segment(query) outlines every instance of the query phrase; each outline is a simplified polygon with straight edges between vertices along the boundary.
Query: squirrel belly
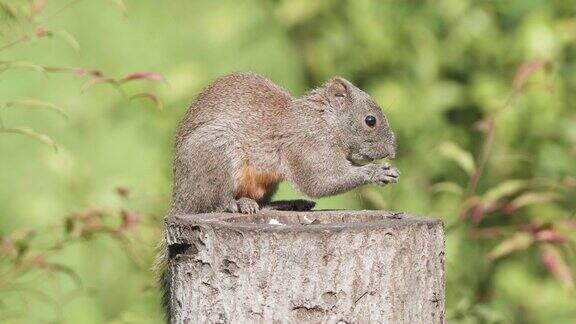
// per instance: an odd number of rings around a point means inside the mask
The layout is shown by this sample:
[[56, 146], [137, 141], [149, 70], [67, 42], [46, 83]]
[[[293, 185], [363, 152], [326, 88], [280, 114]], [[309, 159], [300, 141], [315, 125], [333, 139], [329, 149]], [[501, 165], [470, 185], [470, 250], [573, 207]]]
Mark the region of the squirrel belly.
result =
[[259, 171], [250, 166], [250, 162], [246, 159], [242, 164], [239, 181], [235, 193], [236, 200], [237, 199], [245, 197], [258, 201], [262, 201], [271, 196], [275, 190], [278, 184], [282, 179], [280, 174], [276, 172], [264, 171], [265, 172]]

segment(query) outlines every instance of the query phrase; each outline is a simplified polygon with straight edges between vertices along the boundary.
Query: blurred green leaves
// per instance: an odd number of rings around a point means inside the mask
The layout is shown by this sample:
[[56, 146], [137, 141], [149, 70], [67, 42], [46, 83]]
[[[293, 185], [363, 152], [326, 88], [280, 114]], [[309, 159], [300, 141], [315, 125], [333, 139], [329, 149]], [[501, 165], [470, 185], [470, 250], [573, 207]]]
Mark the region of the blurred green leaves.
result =
[[[82, 85], [80, 91], [85, 92], [96, 84], [106, 83], [110, 84], [125, 98], [129, 100], [145, 98], [151, 101], [161, 110], [163, 106], [161, 100], [153, 91], [149, 91], [127, 95], [121, 85], [138, 80], [157, 81], [167, 82], [160, 74], [151, 72], [134, 72], [118, 80], [107, 76], [98, 70], [78, 68], [60, 67], [46, 67], [29, 61], [19, 60], [0, 61], [0, 73], [14, 69], [26, 69], [46, 75], [50, 72], [64, 72], [79, 76], [89, 76], [89, 80]], [[30, 28], [34, 29], [33, 35], [37, 38], [61, 38], [77, 53], [80, 49], [80, 45], [74, 36], [64, 28], [47, 29], [37, 24], [36, 19], [48, 2], [36, 0], [23, 5], [6, 4], [0, 1], [0, 11], [7, 17], [7, 21], [21, 25], [23, 29]], [[50, 146], [57, 152], [57, 145], [50, 136], [40, 133], [29, 127], [6, 127], [1, 115], [3, 110], [14, 107], [18, 108], [23, 107], [29, 108], [50, 110], [68, 118], [63, 108], [52, 103], [36, 99], [17, 99], [0, 104], [0, 133], [8, 133], [24, 135]], [[14, 46], [28, 42], [33, 38], [25, 33], [21, 37], [9, 42], [0, 48], [0, 52]], [[57, 10], [57, 14], [74, 4], [74, 0]], [[116, 1], [117, 5], [125, 9], [123, 1]], [[19, 10], [23, 8], [28, 10]]]
[[[18, 129], [17, 136], [0, 133], [0, 184], [0, 210], [0, 232], [34, 225], [47, 234], [53, 221], [68, 219], [67, 235], [86, 245], [77, 251], [55, 253], [52, 262], [77, 270], [91, 296], [77, 298], [63, 308], [61, 322], [129, 322], [159, 319], [149, 273], [143, 267], [152, 258], [154, 243], [161, 234], [161, 217], [169, 203], [171, 138], [178, 119], [200, 89], [221, 74], [241, 70], [260, 72], [297, 95], [339, 74], [373, 96], [387, 116], [398, 138], [397, 167], [403, 172], [400, 183], [384, 188], [366, 187], [352, 193], [320, 200], [319, 208], [387, 208], [443, 218], [447, 226], [447, 322], [452, 323], [573, 323], [576, 316], [572, 294], [576, 259], [576, 111], [572, 108], [576, 98], [576, 8], [571, 0], [549, 2], [538, 0], [341, 1], [263, 0], [205, 2], [196, 0], [79, 2], [70, 8], [66, 0], [0, 1], [0, 103], [14, 103], [0, 112], [5, 129]], [[127, 256], [92, 232], [99, 219], [68, 218], [73, 210], [96, 210], [111, 205], [114, 222], [105, 224], [113, 236], [127, 228], [135, 232], [134, 241], [120, 241]], [[29, 252], [31, 247], [18, 241], [0, 243], [10, 255]], [[35, 287], [51, 302], [70, 299], [53, 287]], [[120, 185], [130, 189], [129, 209], [110, 189]], [[56, 155], [26, 141], [26, 137], [53, 147], [55, 138], [61, 150]], [[299, 196], [285, 184], [278, 195], [287, 199]], [[62, 110], [70, 117], [66, 122], [45, 117]], [[0, 314], [14, 306], [13, 300], [4, 301]], [[135, 210], [153, 211], [154, 217], [144, 217]], [[39, 321], [33, 314], [20, 314], [21, 318]], [[134, 219], [151, 226], [133, 227]], [[164, 111], [131, 109], [152, 106]]]
[[68, 117], [62, 108], [54, 104], [34, 99], [20, 99], [16, 100], [13, 100], [0, 105], [0, 133], [9, 133], [23, 135], [29, 137], [49, 146], [53, 148], [56, 153], [58, 148], [55, 142], [47, 135], [39, 133], [31, 128], [29, 127], [6, 127], [1, 115], [3, 111], [9, 108], [22, 108], [41, 109], [55, 112], [67, 119]]
[[31, 62], [23, 61], [12, 61], [8, 62], [0, 62], [0, 73], [5, 71], [9, 69], [16, 68], [30, 69], [30, 70], [42, 73], [46, 72], [45, 68], [41, 66]]
[[514, 252], [526, 250], [533, 242], [533, 238], [530, 234], [521, 232], [517, 232], [510, 237], [506, 239], [501, 242], [491, 251], [487, 255], [488, 260], [492, 261], [497, 259], [508, 255]]
[[53, 148], [56, 153], [58, 148], [55, 142], [47, 135], [39, 133], [28, 127], [24, 127], [6, 128], [2, 127], [4, 128], [0, 128], [0, 133], [8, 133], [24, 135], [28, 137], [32, 138]]
[[74, 51], [79, 52], [80, 50], [80, 46], [78, 42], [74, 36], [70, 33], [64, 29], [60, 29], [46, 30], [40, 27], [36, 29], [36, 37], [50, 37], [59, 38], [65, 41]]
[[7, 102], [1, 106], [0, 104], [0, 109], [4, 109], [13, 107], [20, 108], [44, 109], [55, 112], [67, 119], [68, 117], [63, 108], [52, 103], [39, 100], [35, 99], [18, 99]]
[[546, 267], [561, 283], [567, 290], [574, 292], [574, 280], [572, 274], [572, 268], [568, 264], [565, 259], [564, 254], [559, 248], [551, 244], [543, 244], [541, 247], [541, 257], [543, 262]]
[[464, 150], [458, 146], [454, 143], [450, 142], [445, 142], [440, 145], [439, 149], [441, 154], [446, 158], [454, 162], [464, 170], [468, 175], [472, 175], [476, 169], [474, 158], [470, 152]]

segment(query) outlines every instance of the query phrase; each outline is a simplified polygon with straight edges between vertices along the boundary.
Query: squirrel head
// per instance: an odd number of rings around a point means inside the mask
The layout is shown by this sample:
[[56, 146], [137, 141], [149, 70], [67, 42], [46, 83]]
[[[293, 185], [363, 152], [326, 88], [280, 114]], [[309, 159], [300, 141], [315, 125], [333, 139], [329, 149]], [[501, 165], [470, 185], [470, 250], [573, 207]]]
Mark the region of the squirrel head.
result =
[[342, 77], [334, 77], [323, 86], [326, 107], [324, 109], [324, 113], [329, 126], [334, 132], [339, 144], [346, 153], [349, 160], [354, 163], [360, 163], [373, 160], [386, 158], [393, 159], [396, 153], [396, 141], [387, 119], [378, 105], [368, 94], [353, 85]]

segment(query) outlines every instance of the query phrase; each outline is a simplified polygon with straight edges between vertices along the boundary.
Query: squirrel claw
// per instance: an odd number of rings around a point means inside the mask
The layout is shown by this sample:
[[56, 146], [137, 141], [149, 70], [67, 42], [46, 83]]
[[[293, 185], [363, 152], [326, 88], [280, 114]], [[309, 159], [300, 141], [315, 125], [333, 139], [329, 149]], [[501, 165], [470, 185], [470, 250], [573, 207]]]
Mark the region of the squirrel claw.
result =
[[258, 212], [260, 208], [259, 207], [258, 203], [254, 200], [249, 198], [243, 197], [237, 200], [236, 201], [237, 207], [239, 212], [245, 214], [253, 214]]
[[398, 178], [393, 177], [390, 177], [388, 178], [377, 182], [375, 183], [382, 186], [393, 183], [397, 183], [398, 182]]
[[397, 183], [400, 173], [397, 168], [393, 167], [389, 165], [372, 165], [371, 167], [373, 171], [371, 178], [373, 183], [380, 185], [384, 185], [392, 183]]

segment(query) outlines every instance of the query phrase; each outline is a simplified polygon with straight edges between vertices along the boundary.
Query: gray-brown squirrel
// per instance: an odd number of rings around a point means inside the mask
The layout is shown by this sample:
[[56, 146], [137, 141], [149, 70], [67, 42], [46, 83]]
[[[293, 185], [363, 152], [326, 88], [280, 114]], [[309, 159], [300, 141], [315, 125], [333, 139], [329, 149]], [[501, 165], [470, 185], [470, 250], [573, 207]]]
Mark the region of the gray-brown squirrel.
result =
[[[271, 202], [271, 198], [280, 181], [287, 180], [306, 196], [317, 197], [337, 194], [365, 184], [385, 184], [397, 182], [399, 174], [397, 169], [386, 164], [365, 163], [378, 159], [395, 157], [395, 138], [386, 118], [379, 107], [370, 96], [343, 78], [335, 77], [300, 98], [294, 98], [288, 92], [262, 76], [252, 73], [235, 73], [217, 79], [200, 93], [183, 118], [176, 133], [173, 167], [174, 183], [170, 214], [189, 214], [209, 212], [230, 212], [255, 213], [261, 208], [308, 210], [314, 207], [314, 202], [306, 200]], [[168, 274], [164, 273], [162, 281], [167, 309], [170, 290]]]
[[[262, 76], [252, 73], [235, 73], [217, 79], [200, 93], [181, 121], [176, 134], [173, 170], [174, 180], [171, 214], [188, 214], [218, 211], [252, 213], [269, 204], [270, 200], [280, 181], [286, 180], [294, 184], [297, 190], [311, 197], [318, 197], [337, 194], [368, 183], [385, 184], [398, 181], [398, 170], [385, 164], [358, 165], [362, 162], [395, 156], [395, 138], [386, 118], [372, 98], [343, 78], [336, 77], [301, 98], [294, 98], [286, 91]], [[305, 209], [313, 208], [313, 203], [300, 200], [291, 205], [270, 207]]]

